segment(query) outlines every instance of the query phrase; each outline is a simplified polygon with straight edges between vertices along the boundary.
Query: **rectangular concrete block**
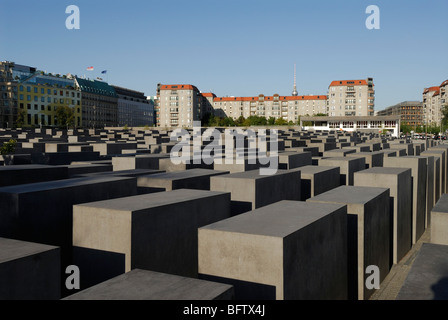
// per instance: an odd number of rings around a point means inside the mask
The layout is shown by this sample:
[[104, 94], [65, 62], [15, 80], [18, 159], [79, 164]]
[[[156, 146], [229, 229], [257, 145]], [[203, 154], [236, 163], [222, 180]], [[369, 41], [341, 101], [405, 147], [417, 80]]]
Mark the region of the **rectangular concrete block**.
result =
[[304, 201], [310, 198], [340, 186], [340, 167], [316, 166], [305, 166], [300, 168], [301, 176], [301, 200]]
[[448, 260], [448, 246], [428, 243], [423, 243], [421, 248], [397, 296], [396, 300], [417, 300], [421, 301], [426, 300], [448, 300], [448, 285], [447, 280]]
[[322, 158], [319, 162], [319, 166], [336, 166], [340, 167], [340, 185], [353, 185], [353, 181], [354, 173], [358, 171], [365, 170], [365, 158], [361, 157], [335, 157], [331, 158]]
[[65, 300], [161, 300], [165, 301], [180, 300], [189, 300], [193, 301], [202, 300], [208, 301], [213, 300], [232, 300], [234, 296], [233, 286], [229, 285], [208, 281], [146, 270], [139, 269], [135, 269], [127, 273], [113, 278], [97, 285], [62, 299]]
[[73, 245], [77, 247], [108, 251], [125, 254], [125, 268], [126, 272], [137, 268], [192, 277], [197, 277], [198, 270], [197, 259], [198, 254], [197, 229], [208, 224], [230, 217], [230, 193], [183, 189], [166, 192], [134, 196], [76, 205], [73, 209]]
[[41, 165], [29, 164], [31, 165], [9, 166], [0, 166], [0, 187], [41, 182], [66, 179], [68, 178], [68, 169], [64, 167], [58, 166]]
[[347, 157], [362, 157], [365, 159], [366, 169], [374, 167], [382, 167], [383, 165], [384, 153], [381, 151], [374, 151], [372, 152], [360, 152], [349, 154], [347, 154]]
[[447, 156], [446, 158], [447, 150], [443, 149], [439, 149], [432, 147], [423, 152], [421, 152], [421, 156], [431, 155], [435, 157], [439, 158], [440, 165], [439, 180], [439, 189], [440, 195], [437, 197], [439, 198], [442, 193], [443, 195], [446, 191], [445, 186], [446, 188], [446, 181], [445, 183], [446, 173], [446, 164]]
[[273, 299], [281, 300], [300, 299], [306, 300], [347, 299], [347, 207], [343, 205], [309, 203], [297, 201], [282, 201], [200, 228], [198, 232], [199, 242], [199, 278], [233, 285], [235, 290], [235, 299], [258, 299], [262, 300]]
[[276, 174], [266, 176], [260, 175], [258, 170], [215, 176], [210, 178], [210, 190], [215, 191], [230, 192], [232, 203], [232, 214], [236, 214], [252, 210], [282, 200], [301, 200], [301, 194], [300, 190], [301, 184], [301, 173], [299, 169], [289, 170], [278, 170]]
[[128, 156], [116, 157], [112, 157], [113, 171], [130, 170], [137, 169], [148, 169], [159, 170], [159, 160], [169, 158], [169, 154], [152, 154], [148, 155], [144, 155]]
[[278, 160], [279, 165], [278, 168], [283, 170], [287, 170], [301, 167], [309, 165], [313, 164], [312, 163], [312, 156], [311, 152], [280, 152], [278, 155], [279, 162]]
[[367, 300], [375, 291], [375, 289], [368, 289], [365, 284], [368, 276], [366, 272], [367, 267], [373, 265], [378, 267], [380, 272], [380, 281], [381, 283], [389, 272], [390, 260], [390, 194], [388, 188], [347, 186], [341, 186], [309, 199], [306, 202], [319, 203], [334, 203], [347, 205], [348, 221], [348, 293], [349, 299], [362, 300]]
[[420, 238], [425, 230], [426, 211], [427, 171], [426, 158], [419, 156], [407, 156], [403, 157], [393, 157], [384, 159], [384, 167], [390, 167], [409, 168], [411, 169], [412, 185], [412, 242], [414, 245]]
[[394, 264], [398, 263], [406, 254], [410, 249], [412, 245], [412, 184], [411, 169], [406, 168], [374, 167], [354, 174], [354, 186], [360, 186], [381, 187], [390, 189], [391, 223], [390, 238], [392, 239], [390, 252], [392, 256], [391, 262]]
[[152, 192], [169, 191], [180, 189], [189, 189], [210, 190], [210, 181], [211, 177], [221, 175], [227, 174], [230, 172], [205, 169], [190, 169], [190, 170], [170, 172], [157, 173], [144, 176], [139, 176], [137, 179], [137, 185], [139, 189], [139, 192], [144, 192], [148, 193]]
[[60, 286], [60, 251], [58, 247], [36, 243], [4, 238], [0, 238], [0, 300], [55, 300], [60, 299], [61, 295]]
[[443, 194], [440, 198], [436, 204], [432, 209], [431, 214], [431, 243], [437, 244], [448, 245], [448, 194]]

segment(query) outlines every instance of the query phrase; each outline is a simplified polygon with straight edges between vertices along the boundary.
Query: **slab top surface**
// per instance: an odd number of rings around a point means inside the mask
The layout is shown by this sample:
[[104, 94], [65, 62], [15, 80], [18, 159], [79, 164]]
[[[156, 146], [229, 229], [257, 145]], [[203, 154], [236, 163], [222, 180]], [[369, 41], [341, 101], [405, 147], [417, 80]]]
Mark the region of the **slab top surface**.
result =
[[54, 249], [58, 248], [58, 247], [36, 243], [17, 240], [5, 238], [0, 238], [0, 263], [10, 261], [24, 257]]
[[215, 230], [275, 237], [284, 237], [332, 213], [337, 210], [342, 210], [346, 213], [346, 205], [321, 203], [308, 203], [306, 202], [285, 200], [269, 205], [205, 226], [201, 229]]
[[345, 204], [343, 203], [358, 204], [364, 204], [370, 201], [374, 198], [390, 190], [386, 188], [373, 187], [353, 186], [341, 186], [316, 196], [309, 199], [309, 201], [320, 201], [338, 203]]

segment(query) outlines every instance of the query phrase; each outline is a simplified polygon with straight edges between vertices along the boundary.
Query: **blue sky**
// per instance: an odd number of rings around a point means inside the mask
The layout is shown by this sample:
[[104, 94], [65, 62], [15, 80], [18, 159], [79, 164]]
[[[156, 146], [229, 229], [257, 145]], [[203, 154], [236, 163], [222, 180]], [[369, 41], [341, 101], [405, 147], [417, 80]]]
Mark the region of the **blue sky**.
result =
[[[373, 76], [376, 89], [376, 111], [405, 100], [421, 100], [422, 88], [439, 85], [448, 78], [448, 0], [442, 0], [315, 0], [311, 1], [291, 0], [220, 0], [161, 1], [145, 0], [0, 0], [0, 59], [33, 66], [52, 73], [84, 75], [93, 78], [100, 76], [102, 70], [108, 70], [107, 79], [109, 83], [141, 91], [148, 95], [155, 95], [157, 83], [170, 84], [182, 83], [195, 85], [203, 92], [213, 92], [219, 96], [254, 96], [262, 93], [266, 95], [291, 95], [293, 83], [293, 67], [297, 63], [297, 80], [299, 94], [327, 94], [329, 84], [334, 80], [364, 79]], [[65, 10], [68, 5], [77, 5], [80, 10], [80, 30], [68, 30], [65, 26], [66, 15]], [[368, 30], [364, 24], [368, 16], [365, 12], [368, 5], [377, 5], [380, 10], [380, 30]], [[94, 66], [94, 72], [85, 71], [88, 66]]]

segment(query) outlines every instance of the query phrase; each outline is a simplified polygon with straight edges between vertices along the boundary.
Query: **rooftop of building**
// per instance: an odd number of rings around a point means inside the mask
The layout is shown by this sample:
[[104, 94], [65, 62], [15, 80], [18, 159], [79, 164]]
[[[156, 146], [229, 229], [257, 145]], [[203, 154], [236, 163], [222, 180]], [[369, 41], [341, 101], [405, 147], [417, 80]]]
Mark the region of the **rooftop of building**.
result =
[[78, 84], [82, 92], [84, 92], [101, 95], [113, 97], [117, 97], [117, 95], [113, 87], [108, 84], [108, 83], [100, 81], [87, 79], [84, 79], [76, 77], [76, 81]]

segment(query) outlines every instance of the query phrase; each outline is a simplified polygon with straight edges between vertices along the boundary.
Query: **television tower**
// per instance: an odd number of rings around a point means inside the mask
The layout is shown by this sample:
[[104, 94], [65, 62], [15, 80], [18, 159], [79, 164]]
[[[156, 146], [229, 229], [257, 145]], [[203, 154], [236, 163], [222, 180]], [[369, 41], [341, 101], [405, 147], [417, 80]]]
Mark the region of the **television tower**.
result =
[[294, 88], [292, 94], [292, 96], [298, 96], [298, 94], [296, 82], [296, 64], [294, 64]]

